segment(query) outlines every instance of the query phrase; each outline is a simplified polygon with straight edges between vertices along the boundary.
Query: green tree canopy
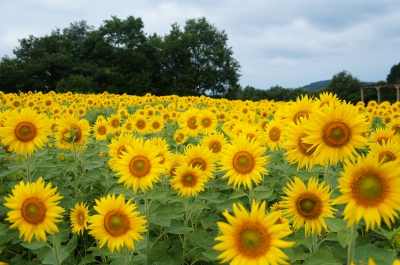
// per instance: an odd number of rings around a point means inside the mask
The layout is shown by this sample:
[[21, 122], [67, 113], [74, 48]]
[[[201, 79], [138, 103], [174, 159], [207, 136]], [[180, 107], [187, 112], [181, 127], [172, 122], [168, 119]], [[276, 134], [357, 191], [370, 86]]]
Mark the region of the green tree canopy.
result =
[[390, 83], [400, 83], [400, 63], [399, 63], [396, 65], [392, 66], [390, 72], [387, 77], [387, 82]]
[[332, 77], [331, 81], [328, 85], [325, 90], [333, 93], [337, 95], [340, 99], [352, 102], [354, 104], [361, 100], [360, 88], [363, 84], [359, 79], [353, 76], [347, 71], [343, 70]]

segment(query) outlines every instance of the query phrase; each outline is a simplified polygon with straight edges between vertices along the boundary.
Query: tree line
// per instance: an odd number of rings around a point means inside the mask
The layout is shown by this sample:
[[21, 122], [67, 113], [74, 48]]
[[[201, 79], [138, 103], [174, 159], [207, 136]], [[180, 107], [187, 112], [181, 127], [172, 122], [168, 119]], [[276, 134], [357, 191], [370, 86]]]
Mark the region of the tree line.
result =
[[[301, 95], [317, 96], [324, 91], [335, 93], [341, 99], [355, 103], [361, 100], [359, 88], [365, 84], [346, 70], [336, 73], [324, 89], [310, 91], [303, 88], [285, 88], [277, 85], [265, 90], [249, 86], [242, 88], [239, 84], [240, 72], [240, 64], [233, 56], [232, 48], [227, 46], [228, 37], [224, 30], [220, 31], [204, 17], [187, 20], [183, 29], [177, 24], [172, 24], [170, 32], [162, 37], [156, 34], [147, 35], [143, 30], [144, 25], [141, 19], [130, 16], [123, 20], [113, 16], [96, 29], [85, 21], [73, 22], [67, 28], [54, 30], [48, 35], [41, 37], [31, 36], [19, 40], [19, 45], [13, 51], [15, 58], [2, 57], [0, 63], [0, 90], [5, 92], [52, 91], [60, 92], [99, 93], [106, 91], [117, 94], [143, 95], [149, 93], [159, 96], [175, 94], [180, 96], [199, 95], [256, 101], [264, 99], [279, 101], [294, 100]], [[391, 68], [386, 80], [377, 83], [400, 83], [400, 63]], [[381, 99], [393, 102], [396, 98], [396, 89], [381, 89]], [[365, 92], [365, 101], [376, 100], [376, 91], [368, 88]]]
[[183, 30], [177, 23], [173, 24], [170, 32], [163, 37], [156, 34], [148, 35], [143, 32], [144, 25], [141, 19], [130, 16], [123, 20], [114, 16], [109, 20], [105, 20], [103, 24], [97, 29], [83, 21], [71, 23], [69, 27], [62, 29], [55, 29], [48, 35], [41, 37], [30, 36], [19, 40], [19, 46], [13, 50], [15, 58], [3, 57], [0, 63], [0, 89], [5, 92], [50, 91], [63, 92], [70, 91], [84, 93], [97, 93], [105, 91], [118, 94], [126, 93], [137, 95], [143, 95], [149, 93], [160, 95], [176, 94], [180, 96], [193, 95], [204, 95], [232, 97], [239, 88], [239, 73], [240, 65], [233, 57], [233, 51], [227, 44], [228, 36], [224, 31], [220, 31], [204, 18], [187, 20]]

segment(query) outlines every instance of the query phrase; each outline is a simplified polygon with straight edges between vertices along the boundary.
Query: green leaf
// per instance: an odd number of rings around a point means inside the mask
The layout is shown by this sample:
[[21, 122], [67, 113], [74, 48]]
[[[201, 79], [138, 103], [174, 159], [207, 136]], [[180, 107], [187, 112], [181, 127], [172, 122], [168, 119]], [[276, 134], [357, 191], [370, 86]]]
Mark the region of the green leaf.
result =
[[391, 265], [393, 260], [393, 255], [391, 251], [387, 249], [377, 248], [371, 245], [367, 245], [369, 246], [364, 246], [356, 248], [354, 254], [354, 262], [357, 264], [367, 260], [371, 256], [377, 264], [382, 265]]
[[219, 259], [217, 258], [221, 253], [220, 251], [214, 250], [208, 250], [204, 252], [201, 253], [205, 256], [205, 257], [212, 261], [215, 261]]
[[273, 193], [273, 190], [271, 189], [267, 190], [261, 191], [255, 191], [254, 193], [254, 197], [256, 201], [266, 200], [266, 199], [270, 198]]
[[133, 264], [142, 265], [147, 265], [147, 256], [143, 254], [138, 254], [140, 255], [136, 255], [132, 260]]
[[168, 191], [167, 189], [165, 190], [158, 190], [160, 191], [149, 190], [147, 194], [148, 198], [152, 200], [160, 200], [164, 198], [168, 195]]
[[[53, 247], [53, 250], [48, 252], [44, 258], [42, 262], [42, 264], [51, 264], [58, 265], [54, 249]], [[61, 245], [60, 245], [57, 247], [58, 251], [57, 256], [60, 263], [61, 264], [63, 260], [64, 260], [68, 257], [68, 253], [69, 252], [65, 251], [65, 247]]]
[[66, 251], [68, 253], [74, 250], [77, 246], [78, 238], [76, 234], [74, 234], [74, 235], [67, 244], [65, 248], [64, 247], [64, 251]]
[[159, 258], [152, 263], [152, 264], [157, 265], [172, 265], [174, 264], [174, 260], [169, 256], [165, 255], [160, 257]]
[[331, 232], [337, 232], [340, 230], [347, 230], [347, 221], [346, 221], [342, 219], [335, 218], [329, 217], [324, 217], [325, 223], [326, 223], [328, 227]]
[[248, 194], [241, 190], [237, 191], [235, 191], [229, 196], [228, 200], [231, 200], [241, 198], [245, 196], [248, 196]]
[[348, 244], [351, 241], [357, 238], [358, 236], [358, 232], [356, 231], [351, 232], [353, 233], [349, 233], [348, 230], [339, 230], [337, 233], [337, 237], [339, 242], [344, 249]]
[[92, 254], [87, 254], [89, 255], [85, 255], [80, 262], [79, 265], [82, 265], [90, 263], [94, 263], [96, 260]]
[[189, 208], [190, 212], [196, 211], [198, 210], [209, 209], [209, 206], [204, 202], [200, 200], [196, 201], [194, 203], [190, 203], [190, 204]]
[[211, 214], [201, 220], [201, 224], [203, 228], [207, 229], [209, 228], [214, 229], [218, 228], [217, 222], [222, 220], [222, 219], [219, 215], [213, 214]]
[[155, 224], [160, 226], [169, 227], [171, 223], [171, 219], [168, 213], [166, 212], [157, 212], [154, 214], [152, 214], [147, 218], [149, 223]]
[[192, 231], [193, 229], [184, 225], [182, 222], [173, 219], [172, 221], [171, 219], [171, 224], [169, 228], [166, 229], [167, 234], [168, 233], [175, 234], [186, 234]]
[[42, 247], [46, 246], [50, 248], [51, 248], [49, 244], [47, 242], [39, 241], [33, 241], [30, 243], [25, 243], [27, 242], [21, 243], [20, 243], [22, 246], [28, 249], [35, 250], [33, 249], [38, 249]]
[[333, 258], [332, 254], [330, 252], [323, 250], [319, 250], [311, 255], [311, 257], [302, 265], [322, 265], [320, 264], [329, 265], [341, 265], [341, 263], [336, 262]]

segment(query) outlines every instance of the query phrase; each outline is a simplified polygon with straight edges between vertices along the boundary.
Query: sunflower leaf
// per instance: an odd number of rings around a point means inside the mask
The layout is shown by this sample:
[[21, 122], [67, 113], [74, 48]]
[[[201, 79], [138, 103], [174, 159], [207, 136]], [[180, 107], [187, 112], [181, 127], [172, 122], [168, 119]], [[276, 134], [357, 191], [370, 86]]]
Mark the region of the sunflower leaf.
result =
[[342, 247], [345, 248], [351, 240], [352, 240], [358, 237], [358, 232], [356, 231], [351, 232], [353, 233], [349, 233], [347, 229], [345, 230], [341, 229], [343, 230], [339, 230], [337, 233], [338, 240]]
[[324, 217], [324, 219], [328, 227], [331, 232], [337, 232], [340, 230], [346, 230], [347, 228], [347, 223], [345, 220], [341, 219], [334, 218], [330, 217]]

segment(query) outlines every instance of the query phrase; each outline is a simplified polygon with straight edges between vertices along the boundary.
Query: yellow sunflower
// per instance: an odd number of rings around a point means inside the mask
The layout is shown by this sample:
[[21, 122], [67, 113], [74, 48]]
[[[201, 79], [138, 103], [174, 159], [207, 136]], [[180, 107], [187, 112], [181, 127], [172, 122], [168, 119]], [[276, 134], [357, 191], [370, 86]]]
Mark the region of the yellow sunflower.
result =
[[200, 166], [196, 166], [194, 167], [185, 163], [177, 167], [174, 171], [174, 175], [170, 182], [173, 189], [178, 192], [178, 194], [184, 197], [189, 197], [196, 196], [199, 192], [204, 191], [204, 185], [207, 181], [207, 178], [203, 172], [200, 168]]
[[148, 120], [145, 116], [141, 115], [137, 115], [132, 121], [134, 130], [135, 131], [140, 134], [144, 134], [148, 132], [149, 121]]
[[304, 132], [304, 124], [309, 121], [304, 118], [300, 118], [297, 123], [290, 123], [287, 128], [286, 133], [286, 140], [282, 146], [286, 151], [285, 156], [287, 161], [291, 164], [298, 163], [297, 169], [300, 169], [304, 167], [307, 169], [311, 169], [314, 165], [318, 163], [318, 158], [312, 155], [317, 147], [311, 148], [312, 145], [304, 143], [303, 139], [308, 136]]
[[107, 120], [108, 125], [109, 125], [113, 132], [118, 131], [120, 130], [121, 120], [121, 115], [117, 114], [111, 114], [111, 115]]
[[221, 154], [222, 151], [228, 143], [228, 142], [224, 135], [218, 131], [215, 131], [215, 133], [210, 134], [201, 139], [201, 145], [205, 148], [211, 150], [212, 154], [213, 157], [215, 162], [219, 161]]
[[67, 149], [74, 150], [74, 145], [77, 150], [81, 150], [86, 148], [86, 143], [88, 142], [88, 138], [90, 134], [90, 126], [88, 120], [84, 119], [79, 120], [79, 118], [75, 116], [71, 115], [65, 115], [59, 122], [57, 128], [56, 139], [57, 147], [60, 149]]
[[185, 148], [184, 155], [181, 162], [182, 164], [185, 163], [194, 167], [195, 167], [199, 166], [201, 171], [206, 175], [207, 179], [209, 179], [213, 178], [215, 169], [214, 161], [211, 150], [207, 149], [200, 145], [192, 145], [190, 144]]
[[37, 241], [47, 241], [46, 233], [53, 234], [59, 231], [55, 223], [63, 221], [61, 215], [65, 210], [58, 205], [63, 197], [56, 193], [57, 187], [52, 188], [50, 182], [45, 186], [41, 177], [35, 182], [29, 182], [26, 184], [22, 181], [12, 189], [12, 195], [3, 198], [7, 201], [3, 205], [12, 210], [7, 213], [6, 220], [12, 223], [11, 228], [17, 227], [20, 232], [20, 238], [24, 235], [24, 241], [30, 243], [34, 234]]
[[175, 141], [178, 144], [176, 145], [180, 145], [184, 143], [188, 140], [188, 135], [187, 135], [185, 130], [181, 129], [179, 129], [174, 132], [174, 136], [173, 137]]
[[48, 119], [44, 114], [40, 114], [31, 109], [24, 108], [19, 111], [15, 110], [11, 111], [6, 118], [2, 121], [2, 125], [0, 128], [0, 135], [2, 143], [6, 146], [9, 145], [9, 150], [15, 153], [20, 154], [32, 155], [38, 148], [43, 148], [45, 143], [48, 141], [48, 135], [50, 131], [50, 123]]
[[165, 138], [160, 137], [150, 138], [151, 145], [158, 150], [158, 155], [161, 159], [160, 163], [164, 168], [164, 173], [167, 173], [170, 169], [174, 160], [173, 155], [169, 150], [169, 146]]
[[204, 134], [208, 134], [216, 130], [218, 124], [216, 116], [211, 110], [207, 109], [202, 109], [198, 117], [199, 132]]
[[152, 147], [151, 142], [147, 141], [143, 143], [142, 139], [138, 139], [138, 143], [134, 147], [134, 149], [129, 146], [125, 145], [126, 152], [122, 153], [121, 159], [117, 160], [113, 168], [117, 172], [116, 174], [120, 176], [118, 183], [124, 183], [124, 186], [128, 188], [132, 186], [135, 194], [139, 187], [143, 192], [153, 187], [153, 182], [159, 182], [159, 174], [163, 173], [164, 169], [160, 162], [162, 158], [158, 156], [158, 150]]
[[378, 162], [383, 162], [383, 163], [387, 162], [394, 161], [398, 164], [400, 163], [400, 147], [399, 143], [392, 142], [390, 139], [387, 142], [383, 141], [382, 144], [376, 143], [370, 145], [370, 150], [369, 154], [377, 157]]
[[98, 119], [100, 120], [96, 121], [93, 127], [93, 134], [95, 138], [97, 141], [106, 140], [107, 138], [107, 134], [112, 131], [108, 124], [106, 120], [102, 119]]
[[[389, 124], [387, 124], [387, 127], [394, 131], [396, 135], [400, 135], [400, 118], [393, 118]], [[397, 114], [399, 114], [398, 112]]]
[[305, 185], [299, 178], [295, 177], [294, 180], [288, 183], [288, 188], [284, 187], [283, 190], [288, 197], [282, 197], [282, 200], [280, 204], [284, 217], [291, 218], [294, 230], [299, 230], [305, 223], [305, 236], [316, 233], [321, 234], [322, 228], [327, 230], [327, 226], [323, 218], [326, 217], [333, 217], [333, 213], [335, 210], [332, 206], [332, 201], [330, 198], [331, 193], [330, 191], [330, 186], [323, 183], [319, 185], [317, 180], [313, 178], [309, 179], [307, 188]]
[[73, 209], [71, 210], [70, 217], [72, 230], [70, 231], [73, 233], [82, 234], [83, 236], [83, 231], [88, 228], [87, 226], [87, 222], [89, 215], [89, 210], [85, 203], [77, 203]]
[[382, 218], [390, 228], [392, 223], [398, 216], [396, 211], [400, 211], [400, 197], [397, 190], [400, 184], [400, 168], [394, 163], [379, 163], [375, 156], [369, 155], [365, 156], [358, 156], [356, 161], [346, 161], [342, 175], [338, 180], [339, 184], [338, 188], [342, 195], [334, 200], [334, 204], [347, 204], [343, 212], [344, 220], [348, 220], [348, 227], [358, 223], [363, 218], [366, 224], [366, 229], [374, 229], [376, 223], [380, 227]]
[[250, 189], [252, 189], [252, 180], [258, 185], [262, 179], [261, 174], [268, 174], [267, 169], [263, 167], [269, 163], [269, 156], [263, 156], [266, 150], [267, 149], [262, 147], [254, 140], [247, 139], [245, 135], [240, 135], [234, 139], [232, 144], [227, 145], [221, 156], [221, 159], [219, 163], [221, 166], [220, 171], [227, 171], [222, 178], [229, 178], [228, 185], [233, 183], [234, 187], [242, 185], [246, 186]]
[[390, 140], [393, 142], [399, 143], [400, 141], [400, 135], [398, 134], [397, 134], [396, 130], [393, 130], [389, 127], [378, 127], [369, 135], [369, 140], [371, 141], [369, 142], [382, 144], [384, 142], [388, 142], [386, 141]]
[[110, 169], [114, 169], [115, 162], [121, 159], [122, 157], [123, 152], [126, 152], [126, 146], [130, 146], [132, 148], [138, 144], [142, 144], [142, 142], [131, 134], [127, 133], [120, 135], [120, 137], [112, 139], [110, 143], [108, 146], [110, 158], [109, 163]]
[[281, 214], [280, 212], [275, 212], [265, 215], [266, 209], [266, 201], [261, 204], [253, 202], [250, 213], [240, 204], [233, 204], [233, 207], [235, 216], [230, 215], [226, 210], [223, 214], [229, 223], [217, 222], [222, 235], [215, 237], [215, 240], [220, 242], [212, 248], [222, 252], [217, 259], [222, 259], [221, 263], [240, 264], [254, 265], [265, 264], [289, 264], [285, 261], [289, 258], [280, 248], [288, 248], [293, 246], [296, 242], [289, 242], [282, 240], [293, 232], [289, 228], [288, 224], [278, 224], [277, 221]]
[[270, 120], [266, 126], [265, 131], [265, 141], [270, 149], [272, 151], [280, 149], [284, 141], [284, 133], [285, 127], [281, 121], [279, 120]]
[[149, 121], [149, 132], [152, 133], [156, 133], [162, 131], [164, 127], [164, 122], [161, 116], [152, 116]]
[[198, 135], [199, 131], [198, 124], [198, 120], [199, 110], [195, 108], [191, 108], [186, 111], [187, 112], [182, 113], [178, 119], [178, 122], [181, 129], [185, 130], [186, 134], [191, 137], [195, 137]]
[[316, 147], [313, 156], [318, 157], [320, 162], [324, 165], [329, 159], [332, 164], [336, 164], [346, 158], [352, 158], [356, 153], [356, 148], [362, 149], [367, 145], [367, 139], [361, 135], [366, 132], [369, 127], [364, 115], [359, 115], [356, 107], [348, 103], [344, 103], [335, 107], [333, 104], [329, 105], [324, 105], [323, 111], [315, 111], [313, 116], [305, 126], [305, 132], [308, 136], [303, 138], [303, 142], [312, 145], [309, 150]]
[[275, 114], [276, 118], [274, 118], [278, 120], [282, 119], [284, 123], [288, 123], [292, 122], [297, 123], [300, 117], [303, 117], [307, 119], [319, 108], [319, 103], [308, 97], [308, 95], [303, 96], [303, 94], [300, 99], [299, 96], [295, 102], [289, 102], [292, 104], [287, 104], [285, 108], [283, 108], [278, 112]]
[[143, 236], [139, 234], [147, 231], [145, 225], [147, 221], [146, 221], [144, 216], [139, 216], [140, 212], [134, 211], [137, 208], [130, 198], [129, 202], [125, 202], [125, 198], [121, 193], [117, 198], [113, 195], [107, 195], [107, 197], [103, 197], [98, 200], [96, 198], [96, 205], [94, 208], [98, 214], [88, 217], [89, 227], [88, 225], [89, 233], [97, 240], [99, 240], [100, 248], [102, 248], [108, 242], [108, 248], [110, 252], [114, 252], [115, 248], [119, 253], [122, 247], [126, 246], [130, 250], [134, 250], [134, 242], [143, 239]]

